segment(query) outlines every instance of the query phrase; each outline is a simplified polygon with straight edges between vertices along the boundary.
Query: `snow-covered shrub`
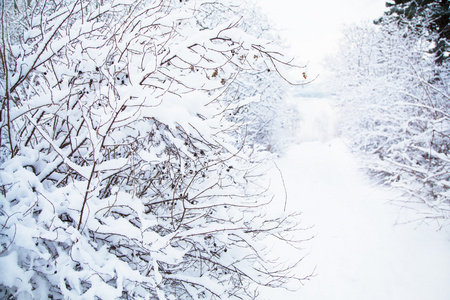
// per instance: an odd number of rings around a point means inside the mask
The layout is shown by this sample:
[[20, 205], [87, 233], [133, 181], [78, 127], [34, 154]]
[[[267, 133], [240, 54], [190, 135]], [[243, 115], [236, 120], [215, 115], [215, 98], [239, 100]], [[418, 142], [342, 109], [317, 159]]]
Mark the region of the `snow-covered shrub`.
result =
[[230, 87], [246, 69], [275, 72], [277, 61], [284, 58], [268, 41], [258, 39], [238, 28], [240, 20], [231, 16], [213, 27], [202, 26], [197, 19], [210, 1], [80, 1], [30, 1], [2, 1], [1, 79], [0, 241], [0, 297], [48, 299], [198, 299], [253, 298], [258, 284], [276, 288], [291, 280], [300, 281], [290, 270], [295, 263], [268, 260], [264, 238], [271, 236], [287, 243], [291, 231], [296, 229], [299, 221], [295, 215], [275, 215], [265, 210], [272, 197], [264, 193], [259, 166], [264, 154], [245, 144], [246, 131], [228, 115], [256, 99], [245, 95], [241, 102], [228, 98]]
[[[208, 2], [196, 17], [203, 28], [213, 28], [230, 19], [230, 14], [237, 16], [242, 16], [235, 25], [246, 32], [271, 44], [271, 48], [259, 47], [254, 47], [244, 60], [239, 75], [231, 82], [224, 101], [231, 101], [240, 104], [228, 112], [228, 118], [234, 122], [242, 124], [241, 130], [245, 130], [247, 143], [268, 149], [272, 152], [282, 152], [293, 139], [298, 120], [298, 114], [294, 106], [287, 103], [286, 99], [290, 92], [293, 84], [305, 84], [305, 80], [289, 79], [290, 75], [286, 72], [284, 64], [287, 62], [281, 53], [283, 53], [281, 38], [271, 28], [270, 23], [259, 7], [256, 1], [229, 0], [226, 4], [222, 2]], [[306, 70], [302, 67], [295, 67], [297, 74], [301, 74]], [[270, 60], [264, 59], [266, 50], [270, 52]], [[289, 63], [289, 69], [293, 66]]]
[[448, 84], [449, 65], [436, 66], [433, 54], [428, 51], [434, 47], [430, 35], [423, 32], [426, 28], [427, 18], [408, 20], [385, 17], [379, 26], [371, 24], [349, 27], [342, 42], [342, 48], [332, 64], [336, 73], [336, 86], [341, 101], [343, 130], [357, 151], [368, 154], [365, 158], [371, 171], [383, 181], [405, 191], [409, 203], [418, 202], [425, 203], [429, 209], [424, 210], [427, 218], [440, 219], [449, 217], [450, 197], [448, 190], [450, 183], [449, 171], [450, 167], [449, 146], [450, 129], [449, 106], [450, 92]]

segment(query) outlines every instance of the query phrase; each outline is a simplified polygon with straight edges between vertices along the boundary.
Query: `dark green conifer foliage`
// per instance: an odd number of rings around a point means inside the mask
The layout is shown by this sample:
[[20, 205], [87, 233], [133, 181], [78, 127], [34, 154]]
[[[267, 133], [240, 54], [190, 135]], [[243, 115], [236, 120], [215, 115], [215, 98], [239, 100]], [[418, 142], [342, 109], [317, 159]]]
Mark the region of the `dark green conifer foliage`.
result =
[[[423, 33], [431, 35], [436, 34], [435, 40], [435, 48], [432, 50], [436, 57], [435, 62], [440, 65], [449, 58], [448, 52], [450, 45], [450, 27], [449, 23], [450, 19], [450, 4], [449, 0], [394, 0], [394, 3], [388, 1], [385, 6], [390, 9], [384, 14], [387, 16], [394, 16], [406, 18], [409, 20], [417, 19], [418, 23], [414, 30], [424, 30]], [[428, 24], [424, 28], [423, 20], [427, 20]], [[374, 23], [379, 23], [383, 21], [382, 17]]]

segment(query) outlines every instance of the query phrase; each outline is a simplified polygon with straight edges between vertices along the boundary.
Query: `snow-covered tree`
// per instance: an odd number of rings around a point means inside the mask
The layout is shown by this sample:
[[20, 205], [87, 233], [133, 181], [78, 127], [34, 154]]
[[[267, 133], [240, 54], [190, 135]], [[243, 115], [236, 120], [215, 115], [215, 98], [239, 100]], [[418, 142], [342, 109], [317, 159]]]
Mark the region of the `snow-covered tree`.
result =
[[290, 281], [301, 281], [290, 271], [296, 262], [273, 261], [263, 240], [269, 235], [291, 245], [291, 231], [298, 229], [298, 218], [294, 215], [277, 215], [265, 209], [272, 196], [264, 192], [259, 165], [265, 154], [246, 142], [249, 125], [229, 116], [253, 102], [259, 97], [241, 93], [233, 85], [243, 73], [268, 72], [277, 73], [292, 65], [271, 42], [254, 37], [239, 27], [242, 22], [226, 4], [220, 4], [224, 13], [231, 13], [212, 26], [206, 26], [200, 22], [208, 12], [213, 19], [217, 3], [205, 0], [189, 1], [150, 0], [100, 1], [67, 0], [55, 1], [14, 0], [1, 3], [0, 88], [1, 102], [0, 181], [0, 274], [0, 294], [2, 298], [71, 299], [194, 299], [255, 298], [258, 285], [280, 287]]
[[[409, 23], [415, 27], [414, 30], [420, 30], [421, 33], [431, 39], [434, 43], [433, 48], [429, 50], [435, 55], [435, 61], [439, 66], [448, 59], [448, 54], [450, 38], [450, 26], [449, 22], [450, 12], [450, 2], [447, 0], [395, 0], [394, 3], [388, 2], [385, 4], [390, 9], [385, 13], [392, 21], [392, 16], [398, 16], [397, 20], [401, 22], [404, 19], [415, 21]], [[422, 18], [428, 19], [425, 23], [418, 21]]]
[[370, 170], [383, 181], [405, 191], [407, 204], [418, 202], [427, 204], [428, 209], [422, 211], [427, 219], [441, 220], [449, 218], [450, 198], [448, 192], [450, 181], [449, 173], [450, 163], [449, 155], [450, 119], [448, 114], [450, 94], [448, 83], [449, 67], [445, 62], [437, 66], [434, 61], [435, 57], [429, 50], [433, 48], [433, 39], [423, 35], [419, 28], [427, 25], [427, 18], [403, 19], [385, 17], [382, 23], [378, 25], [369, 24], [349, 27], [342, 42], [342, 49], [333, 62], [336, 75], [336, 85], [341, 102], [343, 126], [343, 131], [350, 140], [354, 149], [362, 153], [369, 154], [365, 158]]

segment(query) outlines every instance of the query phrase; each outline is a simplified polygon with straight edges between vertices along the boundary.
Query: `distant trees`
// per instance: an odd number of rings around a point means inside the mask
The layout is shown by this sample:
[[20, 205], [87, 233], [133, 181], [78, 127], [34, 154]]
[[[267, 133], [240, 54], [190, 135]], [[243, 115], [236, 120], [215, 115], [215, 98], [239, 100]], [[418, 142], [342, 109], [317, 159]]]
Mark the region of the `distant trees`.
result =
[[[258, 285], [279, 287], [290, 281], [302, 281], [290, 271], [297, 261], [285, 262], [270, 257], [264, 239], [269, 236], [295, 246], [291, 233], [299, 228], [297, 216], [268, 212], [266, 208], [271, 199], [261, 182], [260, 165], [266, 155], [257, 143], [247, 144], [247, 138], [258, 135], [251, 132], [249, 119], [233, 117], [253, 109], [249, 106], [258, 100], [264, 81], [287, 68], [295, 68], [270, 41], [258, 38], [245, 32], [241, 18], [234, 16], [233, 5], [207, 1], [170, 1], [166, 0], [126, 1], [105, 0], [101, 1], [26, 1], [1, 2], [0, 87], [1, 103], [0, 140], [0, 274], [0, 298], [97, 299], [192, 299], [255, 298]], [[258, 75], [259, 83], [251, 88], [242, 83], [245, 79]], [[204, 20], [214, 20], [209, 26]]]
[[439, 33], [430, 31], [425, 36], [423, 32], [424, 28], [431, 28], [436, 20], [423, 16], [415, 16], [411, 18], [401, 15], [383, 17], [377, 25], [369, 24], [348, 27], [345, 33], [342, 49], [333, 61], [336, 74], [336, 87], [339, 94], [343, 118], [343, 130], [355, 150], [366, 155], [364, 160], [373, 176], [388, 184], [405, 192], [404, 205], [408, 206], [418, 202], [426, 205], [427, 209], [422, 210], [424, 218], [436, 220], [446, 224], [450, 216], [450, 196], [447, 191], [450, 186], [450, 116], [448, 112], [450, 108], [449, 69], [447, 60], [443, 59], [436, 64], [435, 55], [429, 51], [439, 39]]

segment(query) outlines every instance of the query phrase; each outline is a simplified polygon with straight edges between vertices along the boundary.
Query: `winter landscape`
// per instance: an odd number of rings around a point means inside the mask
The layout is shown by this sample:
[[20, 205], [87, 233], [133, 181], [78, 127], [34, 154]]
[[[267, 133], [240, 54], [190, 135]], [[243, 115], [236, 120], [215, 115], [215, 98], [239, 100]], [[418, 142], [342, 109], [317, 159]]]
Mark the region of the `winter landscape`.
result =
[[[0, 143], [0, 299], [343, 299], [444, 300], [450, 298], [450, 183], [449, 46], [450, 36], [448, 0], [391, 0], [379, 12], [336, 29], [340, 38], [327, 44], [315, 24], [287, 29], [276, 9], [271, 1], [148, 0], [56, 1], [8, 0], [1, 2], [0, 85], [1, 98]], [[300, 0], [296, 5], [305, 19], [314, 6]], [[338, 12], [334, 1], [329, 10]]]

